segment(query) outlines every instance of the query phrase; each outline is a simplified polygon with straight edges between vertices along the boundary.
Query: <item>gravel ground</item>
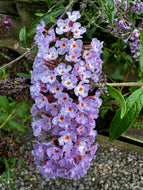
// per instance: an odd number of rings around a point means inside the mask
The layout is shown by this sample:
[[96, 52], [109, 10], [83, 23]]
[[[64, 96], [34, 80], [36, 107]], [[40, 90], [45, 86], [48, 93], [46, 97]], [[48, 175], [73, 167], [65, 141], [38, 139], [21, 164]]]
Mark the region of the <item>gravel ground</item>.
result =
[[[13, 170], [15, 177], [13, 180], [13, 184], [16, 190], [58, 190], [60, 187], [60, 190], [75, 190], [143, 190], [143, 154], [136, 151], [132, 151], [122, 147], [118, 146], [113, 143], [105, 142], [98, 140], [99, 146], [96, 155], [96, 160], [93, 161], [90, 168], [85, 176], [79, 180], [73, 180], [57, 178], [56, 180], [50, 179], [46, 179], [40, 174], [35, 165], [27, 166], [23, 168], [19, 166]], [[31, 146], [34, 142], [33, 138], [26, 141], [26, 146], [30, 151]], [[4, 187], [4, 183], [0, 183], [0, 190], [9, 190], [9, 187]]]

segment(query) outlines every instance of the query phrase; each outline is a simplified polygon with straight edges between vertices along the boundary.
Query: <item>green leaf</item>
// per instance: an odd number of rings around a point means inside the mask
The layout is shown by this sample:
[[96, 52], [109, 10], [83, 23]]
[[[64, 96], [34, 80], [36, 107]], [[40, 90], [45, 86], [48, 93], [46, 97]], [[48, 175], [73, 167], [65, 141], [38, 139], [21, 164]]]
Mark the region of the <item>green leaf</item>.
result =
[[101, 8], [104, 10], [106, 9], [106, 1], [104, 0], [94, 0], [100, 7]]
[[0, 94], [0, 105], [5, 111], [9, 113], [11, 110], [9, 103], [9, 102], [6, 96], [1, 96]]
[[25, 78], [30, 79], [30, 77], [31, 79], [30, 74], [24, 73], [17, 73], [18, 76], [23, 77], [27, 77]]
[[11, 60], [11, 58], [5, 54], [4, 53], [0, 53], [3, 57], [9, 61]]
[[7, 114], [1, 113], [0, 114], [0, 123], [2, 119], [2, 121], [7, 120], [5, 119], [9, 116]]
[[47, 6], [49, 10], [51, 7], [51, 0], [46, 0]]
[[125, 78], [121, 75], [120, 74], [120, 70], [121, 69], [117, 68], [114, 73], [110, 74], [109, 76], [113, 78], [114, 79], [124, 80], [122, 79]]
[[13, 157], [10, 161], [11, 164], [11, 168], [14, 168], [16, 163], [17, 158], [15, 157]]
[[17, 113], [18, 115], [22, 120], [26, 118], [24, 117], [28, 115], [26, 113], [25, 115], [25, 110], [24, 110], [26, 107], [25, 108], [26, 104], [24, 107], [23, 101], [21, 105], [21, 106], [17, 108]]
[[9, 184], [10, 182], [10, 169], [8, 169], [5, 175], [5, 185]]
[[109, 94], [117, 100], [120, 105], [121, 113], [120, 118], [123, 118], [124, 114], [125, 116], [126, 110], [126, 102], [122, 94], [116, 89], [108, 85], [106, 85], [107, 89]]
[[127, 0], [127, 10], [130, 6], [130, 0]]
[[113, 25], [115, 13], [115, 5], [114, 0], [106, 0], [106, 1], [107, 15], [109, 19], [110, 24]]
[[51, 21], [50, 17], [51, 17], [55, 18], [61, 14], [65, 11], [65, 8], [64, 7], [60, 7], [58, 8], [57, 8], [53, 10], [50, 10], [52, 11], [46, 13], [41, 17], [37, 18], [30, 26], [27, 32], [27, 37], [29, 37], [35, 33], [36, 31], [36, 29], [37, 25], [41, 23], [41, 21], [44, 21], [46, 25], [50, 23]]
[[140, 30], [140, 66], [141, 74], [141, 78], [143, 78], [143, 30]]
[[25, 26], [20, 30], [19, 37], [20, 41], [22, 46], [25, 48], [27, 47], [26, 42], [26, 30]]
[[19, 162], [22, 167], [25, 167], [25, 164], [22, 158], [21, 160], [20, 158]]
[[38, 52], [38, 46], [35, 46], [30, 49], [30, 53], [34, 53]]
[[121, 112], [121, 108], [119, 108], [110, 125], [110, 133], [109, 140], [111, 141], [117, 138], [131, 126], [140, 112], [143, 106], [143, 88], [141, 88], [135, 91], [127, 98], [126, 103], [126, 111], [125, 115], [122, 119], [120, 118]]
[[16, 109], [13, 109], [13, 110], [4, 121], [0, 126], [0, 129], [6, 125], [6, 123], [8, 123], [13, 115], [15, 113]]
[[4, 158], [4, 162], [6, 167], [6, 170], [9, 170], [9, 166], [8, 162], [6, 158]]
[[26, 127], [16, 121], [12, 119], [13, 120], [8, 121], [8, 124], [12, 126], [14, 128], [18, 129], [20, 132], [25, 133], [26, 131]]
[[36, 13], [35, 15], [40, 17], [44, 15], [43, 13]]
[[2, 175], [0, 178], [0, 183], [5, 177], [5, 175]]
[[10, 170], [8, 162], [6, 158], [4, 158], [4, 161], [6, 168], [5, 181], [5, 185], [9, 184], [10, 180]]
[[57, 20], [51, 16], [50, 15], [51, 23], [52, 23], [56, 24], [57, 22]]
[[12, 186], [14, 185], [10, 183], [9, 186], [10, 184], [10, 189], [12, 190], [16, 190], [14, 186]]

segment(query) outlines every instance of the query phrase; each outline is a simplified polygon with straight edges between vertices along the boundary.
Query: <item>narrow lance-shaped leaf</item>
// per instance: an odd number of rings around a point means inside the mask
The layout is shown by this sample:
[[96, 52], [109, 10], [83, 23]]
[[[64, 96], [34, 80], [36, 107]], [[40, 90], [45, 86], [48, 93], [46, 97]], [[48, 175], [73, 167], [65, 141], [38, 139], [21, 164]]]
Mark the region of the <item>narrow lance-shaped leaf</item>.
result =
[[126, 110], [126, 102], [122, 94], [116, 89], [108, 85], [106, 85], [107, 89], [109, 94], [117, 100], [120, 105], [121, 113], [120, 117], [123, 118], [124, 114], [125, 116]]
[[27, 47], [26, 42], [26, 30], [25, 26], [20, 30], [19, 37], [20, 41], [23, 47], [26, 48]]
[[127, 98], [126, 103], [126, 112], [125, 116], [121, 119], [120, 117], [121, 113], [121, 109], [119, 108], [110, 125], [110, 134], [109, 139], [110, 141], [115, 139], [117, 138], [131, 126], [140, 112], [143, 106], [143, 88], [141, 88], [135, 91]]
[[8, 120], [8, 124], [12, 126], [12, 127], [17, 129], [24, 134], [26, 131], [26, 127], [21, 124], [17, 122], [13, 119], [9, 121]]
[[99, 6], [101, 8], [105, 11], [106, 9], [106, 1], [104, 0], [100, 1], [102, 0], [95, 0], [95, 1]]
[[11, 189], [12, 190], [16, 190], [14, 186], [12, 186], [14, 185], [10, 183], [9, 185]]
[[140, 30], [140, 65], [141, 75], [142, 80], [143, 78], [143, 30]]
[[38, 46], [35, 46], [30, 49], [30, 53], [33, 53], [38, 52]]
[[36, 31], [36, 29], [37, 25], [41, 23], [41, 21], [44, 21], [46, 25], [50, 23], [51, 23], [51, 18], [55, 18], [61, 14], [65, 11], [65, 7], [60, 7], [58, 8], [57, 8], [53, 10], [49, 11], [51, 12], [46, 13], [42, 16], [36, 19], [30, 26], [27, 32], [27, 37], [29, 37], [35, 33]]
[[5, 54], [4, 53], [0, 53], [1, 57], [2, 56], [9, 61], [11, 60], [11, 58]]
[[10, 113], [11, 109], [11, 107], [10, 107], [8, 99], [7, 100], [6, 96], [1, 96], [0, 94], [0, 107], [1, 107], [6, 111], [9, 113]]
[[106, 1], [107, 15], [109, 19], [110, 24], [113, 25], [115, 12], [115, 5], [114, 0], [106, 0]]
[[130, 0], [127, 0], [127, 8], [131, 7], [130, 6]]
[[51, 0], [46, 0], [47, 6], [49, 10], [51, 7]]

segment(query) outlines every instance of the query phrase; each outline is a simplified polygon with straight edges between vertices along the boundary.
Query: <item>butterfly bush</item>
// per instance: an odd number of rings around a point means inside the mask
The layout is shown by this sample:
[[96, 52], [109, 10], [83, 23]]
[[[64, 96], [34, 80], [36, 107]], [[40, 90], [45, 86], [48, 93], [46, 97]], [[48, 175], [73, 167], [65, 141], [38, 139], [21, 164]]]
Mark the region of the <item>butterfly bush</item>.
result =
[[[125, 43], [127, 43], [129, 42], [130, 49], [132, 54], [132, 56], [136, 61], [140, 61], [140, 30], [143, 30], [141, 27], [135, 26], [132, 23], [129, 19], [127, 19], [126, 13], [130, 12], [132, 14], [136, 14], [142, 11], [143, 9], [143, 2], [140, 0], [138, 0], [132, 1], [130, 10], [128, 10], [127, 3], [127, 1], [115, 0], [116, 10], [115, 9], [116, 14], [116, 18], [114, 20], [114, 33], [118, 33], [119, 37], [123, 37]], [[122, 11], [122, 15], [121, 13]]]
[[95, 158], [95, 153], [97, 149], [97, 144], [94, 143], [97, 133], [95, 129], [96, 124], [95, 121], [98, 117], [100, 107], [102, 103], [100, 90], [95, 90], [92, 84], [100, 82], [102, 67], [102, 62], [100, 55], [102, 52], [103, 42], [101, 42], [97, 39], [93, 37], [91, 44], [87, 45], [83, 45], [82, 36], [86, 31], [77, 20], [81, 16], [79, 11], [67, 12], [67, 19], [59, 19], [55, 29], [53, 28], [48, 31], [45, 28], [45, 23], [42, 21], [37, 27], [37, 31], [35, 37], [35, 41], [39, 49], [33, 65], [33, 71], [31, 71], [31, 79], [32, 85], [30, 89], [31, 91], [31, 95], [35, 102], [31, 110], [31, 113], [33, 117], [32, 127], [34, 135], [40, 140], [34, 146], [32, 153], [34, 156], [35, 162], [40, 172], [47, 178], [55, 178], [56, 176], [64, 178], [77, 179], [85, 175], [90, 165], [91, 160]]

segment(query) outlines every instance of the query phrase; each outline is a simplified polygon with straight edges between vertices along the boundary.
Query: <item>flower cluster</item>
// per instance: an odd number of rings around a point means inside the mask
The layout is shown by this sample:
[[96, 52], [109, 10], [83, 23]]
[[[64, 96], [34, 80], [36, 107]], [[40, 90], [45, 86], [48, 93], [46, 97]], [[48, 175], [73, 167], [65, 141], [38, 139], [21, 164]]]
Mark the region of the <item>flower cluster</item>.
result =
[[143, 9], [143, 2], [140, 0], [136, 0], [132, 2], [132, 10], [131, 8], [132, 13], [138, 13], [142, 11]]
[[[140, 34], [139, 30], [142, 30], [142, 28], [137, 27], [136, 29], [135, 25], [134, 27], [130, 20], [128, 20], [126, 16], [127, 8], [127, 1], [122, 1], [122, 2], [119, 0], [115, 0], [116, 8], [116, 17], [114, 20], [114, 29], [113, 33], [116, 33], [118, 29], [118, 35], [115, 37], [123, 37], [125, 43], [129, 42], [130, 50], [131, 48], [131, 53], [133, 54], [133, 58], [137, 61], [141, 60], [140, 59]], [[130, 8], [131, 13], [139, 13], [143, 8], [143, 3], [139, 0], [135, 1], [133, 1], [131, 5], [131, 10]]]
[[96, 134], [95, 125], [95, 121], [98, 117], [99, 108], [102, 102], [100, 98], [100, 91], [94, 91], [91, 82], [97, 83], [100, 81], [100, 77], [102, 70], [102, 61], [100, 57], [102, 50], [103, 42], [101, 42], [95, 38], [92, 41], [90, 45], [83, 45], [82, 36], [86, 31], [86, 28], [82, 27], [80, 23], [76, 21], [81, 16], [78, 10], [71, 12], [67, 12], [67, 18], [57, 20], [57, 28], [46, 31], [44, 22], [37, 26], [37, 32], [35, 37], [35, 41], [39, 50], [35, 59], [33, 67], [33, 71], [31, 71], [31, 79], [32, 85], [30, 89], [32, 98], [36, 101], [31, 110], [31, 113], [33, 117], [33, 121], [32, 125], [34, 136], [38, 137], [41, 142], [36, 143], [32, 152], [35, 158], [35, 162], [42, 174], [47, 178], [55, 178], [56, 176], [64, 178], [78, 179], [86, 174], [87, 170], [90, 166], [90, 161], [95, 157], [95, 153], [97, 148], [97, 144], [94, 144]]
[[4, 159], [7, 159], [8, 162], [11, 163], [12, 159], [16, 158], [16, 161], [21, 160], [23, 160], [24, 163], [29, 165], [33, 164], [34, 160], [33, 159], [33, 155], [27, 151], [25, 151], [23, 147], [22, 147], [20, 142], [17, 140], [16, 142], [13, 137], [9, 136], [4, 135], [6, 134], [1, 133], [0, 140], [0, 168], [1, 170], [0, 170], [2, 173], [2, 168], [4, 167]]
[[6, 15], [4, 15], [2, 20], [0, 20], [0, 38], [3, 38], [7, 36], [12, 26], [12, 21], [9, 17], [8, 19]]
[[26, 84], [27, 82], [27, 78], [25, 77], [22, 78], [22, 77], [13, 78], [9, 77], [7, 78], [6, 78], [0, 81], [0, 94], [4, 96], [6, 96], [10, 95], [18, 100], [19, 98], [19, 100], [25, 98], [25, 93], [26, 95], [29, 94], [25, 92], [28, 91], [29, 87], [30, 86]]

